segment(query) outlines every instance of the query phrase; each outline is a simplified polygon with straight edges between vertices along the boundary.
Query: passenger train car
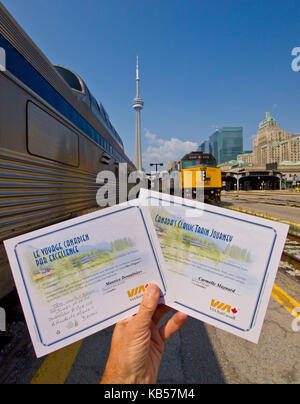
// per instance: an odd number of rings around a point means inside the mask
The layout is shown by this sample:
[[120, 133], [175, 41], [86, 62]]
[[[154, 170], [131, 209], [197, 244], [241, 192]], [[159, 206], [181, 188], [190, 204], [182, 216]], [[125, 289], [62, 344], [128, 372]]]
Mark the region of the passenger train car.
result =
[[[96, 193], [100, 186], [96, 184], [96, 175], [103, 170], [108, 170], [118, 174], [118, 162], [127, 163], [129, 172], [136, 169], [125, 153], [122, 140], [111, 123], [109, 117], [102, 104], [96, 101], [85, 83], [76, 73], [62, 66], [53, 66], [7, 11], [0, 2], [0, 50], [4, 66], [0, 67], [0, 241], [42, 226], [66, 219], [84, 210], [96, 207]], [[2, 278], [3, 244], [0, 248], [0, 297], [6, 287], [1, 288]]]

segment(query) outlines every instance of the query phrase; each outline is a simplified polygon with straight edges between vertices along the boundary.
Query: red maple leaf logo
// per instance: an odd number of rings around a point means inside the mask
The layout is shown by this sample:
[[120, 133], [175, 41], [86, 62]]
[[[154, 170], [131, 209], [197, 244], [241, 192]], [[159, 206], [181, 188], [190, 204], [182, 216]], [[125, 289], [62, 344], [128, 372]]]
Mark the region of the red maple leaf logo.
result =
[[233, 315], [234, 314], [238, 313], [237, 309], [235, 308], [233, 309], [232, 310]]

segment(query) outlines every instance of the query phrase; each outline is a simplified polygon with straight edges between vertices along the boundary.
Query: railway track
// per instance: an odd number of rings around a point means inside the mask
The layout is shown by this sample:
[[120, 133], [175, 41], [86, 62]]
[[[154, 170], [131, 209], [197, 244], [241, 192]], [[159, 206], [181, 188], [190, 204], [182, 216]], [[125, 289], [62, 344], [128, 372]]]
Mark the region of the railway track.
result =
[[263, 199], [263, 201], [264, 205], [276, 206], [276, 207], [280, 206], [285, 207], [300, 208], [300, 204], [298, 201], [290, 200], [268, 199], [270, 200], [260, 198], [256, 198], [256, 196], [251, 196], [251, 198], [243, 198], [243, 196], [239, 196], [238, 198], [239, 202], [243, 202], [247, 203], [251, 202], [252, 204], [255, 203], [261, 203]]
[[286, 243], [284, 249], [282, 257], [282, 261], [287, 265], [288, 272], [292, 274], [294, 270], [294, 274], [299, 280], [300, 278], [300, 235], [296, 234], [297, 233], [290, 232], [288, 235]]
[[283, 266], [281, 264], [280, 268], [293, 274], [300, 279], [300, 226], [296, 223], [287, 222], [287, 221], [268, 216], [264, 214], [230, 206], [224, 206], [221, 207], [252, 215], [289, 224], [290, 225], [290, 229], [282, 256], [282, 263], [287, 264]]
[[[299, 243], [300, 246], [300, 234], [298, 234], [294, 232], [290, 231], [288, 234], [288, 239], [293, 240]], [[300, 229], [299, 230], [300, 232]]]

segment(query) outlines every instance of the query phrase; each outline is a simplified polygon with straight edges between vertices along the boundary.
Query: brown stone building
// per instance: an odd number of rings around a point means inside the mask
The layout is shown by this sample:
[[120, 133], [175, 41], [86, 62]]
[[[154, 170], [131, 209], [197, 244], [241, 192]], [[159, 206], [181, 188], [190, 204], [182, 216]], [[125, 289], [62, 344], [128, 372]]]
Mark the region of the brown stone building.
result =
[[280, 164], [285, 161], [290, 161], [295, 163], [300, 161], [300, 134], [294, 135], [281, 128], [275, 119], [269, 115], [271, 114], [266, 112], [266, 117], [264, 121], [260, 123], [257, 135], [253, 142], [253, 164], [257, 166], [274, 163]]

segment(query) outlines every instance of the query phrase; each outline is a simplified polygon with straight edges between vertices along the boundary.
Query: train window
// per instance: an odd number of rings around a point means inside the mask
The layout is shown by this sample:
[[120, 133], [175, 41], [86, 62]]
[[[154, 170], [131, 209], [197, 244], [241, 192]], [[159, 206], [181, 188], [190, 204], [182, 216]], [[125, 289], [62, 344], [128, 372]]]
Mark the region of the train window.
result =
[[[60, 93], [45, 80], [15, 48], [0, 34], [0, 46], [6, 50], [6, 58], [7, 70], [64, 116], [89, 137], [96, 140], [97, 144], [102, 143], [102, 147], [107, 150], [109, 145], [87, 120], [70, 104], [62, 97]], [[68, 164], [77, 165], [79, 157], [78, 154], [78, 139], [75, 131], [64, 125], [58, 120], [57, 130], [62, 136], [57, 135], [53, 130], [53, 145], [48, 138], [43, 146], [41, 140], [43, 137], [38, 138], [37, 134], [39, 129], [35, 127], [35, 120], [28, 122], [31, 132], [28, 130], [28, 146], [30, 153], [39, 155], [41, 157], [48, 158]], [[60, 66], [54, 66], [59, 74], [64, 78], [68, 85], [76, 90], [86, 94], [88, 99], [87, 103], [91, 108], [90, 94], [83, 81], [74, 73], [68, 69]], [[71, 148], [65, 153], [61, 153], [55, 145], [59, 136], [61, 144], [65, 144], [61, 140], [65, 137], [67, 141], [67, 146]], [[121, 161], [126, 161], [113, 147], [110, 147], [111, 153]], [[108, 122], [109, 118], [101, 103], [99, 103], [101, 112]], [[62, 135], [61, 131], [60, 124], [64, 126], [66, 131]], [[124, 148], [120, 137], [116, 136], [119, 141], [120, 146]], [[66, 158], [68, 152], [71, 158]], [[70, 129], [70, 136], [67, 135]], [[93, 135], [96, 131], [96, 136]]]
[[69, 70], [59, 66], [55, 66], [55, 67], [58, 72], [68, 84], [72, 89], [82, 92], [83, 90], [82, 88], [79, 80], [74, 73], [73, 73]]
[[86, 90], [86, 93], [89, 99], [89, 106], [91, 107], [92, 104], [91, 99], [91, 94], [88, 88], [87, 86], [85, 90]]
[[91, 98], [91, 103], [92, 111], [98, 116], [100, 115], [101, 116], [98, 104], [96, 100], [93, 96], [94, 95], [90, 94]]
[[91, 95], [92, 101], [92, 103], [97, 112], [100, 113], [100, 111], [99, 106], [97, 101], [93, 95]]
[[28, 151], [32, 154], [44, 158], [66, 164], [72, 166], [78, 167], [79, 161], [79, 144], [78, 135], [70, 128], [57, 119], [29, 101], [27, 108], [27, 129]]
[[187, 156], [186, 156], [182, 162], [182, 169], [186, 169], [198, 167], [203, 166], [216, 167], [216, 162], [213, 156], [209, 155], [197, 156], [191, 154]]
[[100, 112], [103, 118], [105, 118], [104, 109], [104, 108], [101, 102], [99, 102], [99, 104]]
[[106, 122], [109, 122], [109, 117], [105, 110], [104, 109], [104, 113]]

